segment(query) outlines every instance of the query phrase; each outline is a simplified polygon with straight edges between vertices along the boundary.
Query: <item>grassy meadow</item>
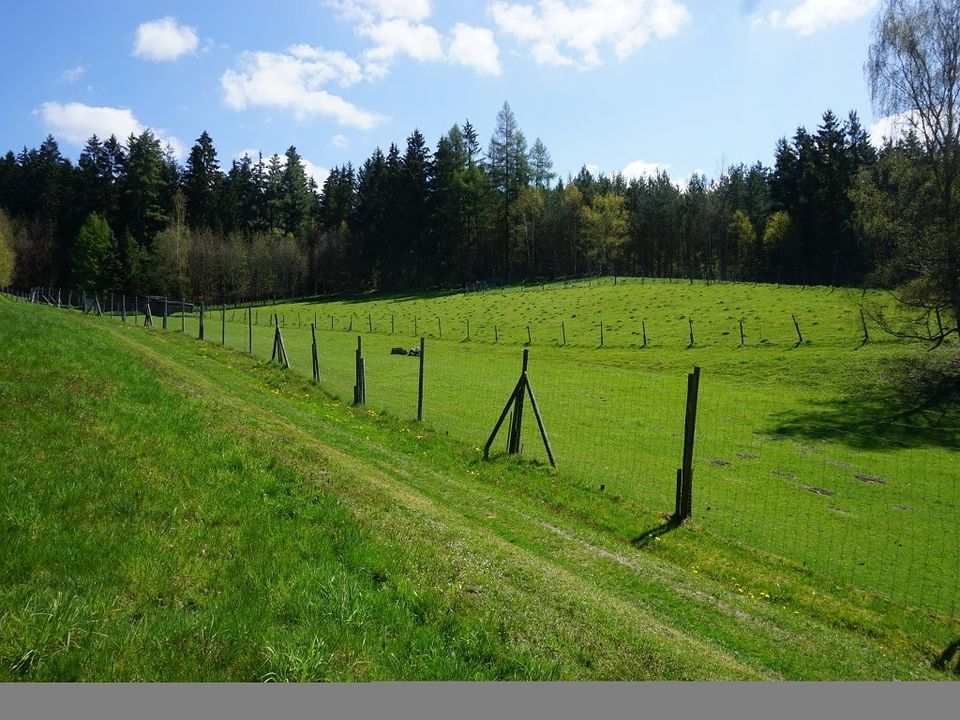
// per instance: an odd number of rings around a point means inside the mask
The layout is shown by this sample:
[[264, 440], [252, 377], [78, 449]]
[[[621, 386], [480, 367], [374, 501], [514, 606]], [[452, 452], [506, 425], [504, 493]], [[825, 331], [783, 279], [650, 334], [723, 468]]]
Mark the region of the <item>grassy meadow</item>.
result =
[[[418, 345], [417, 329], [426, 341], [424, 417], [427, 425], [477, 449], [482, 448], [519, 375], [522, 346], [531, 349], [530, 376], [558, 464], [557, 478], [638, 507], [667, 513], [673, 509], [676, 469], [680, 463], [687, 373], [696, 365], [702, 368], [695, 466], [695, 520], [728, 537], [832, 575], [836, 580], [953, 616], [960, 612], [960, 581], [953, 569], [960, 566], [960, 488], [956, 460], [960, 415], [953, 406], [928, 407], [928, 398], [912, 396], [907, 368], [945, 355], [885, 335], [859, 309], [891, 304], [885, 293], [833, 289], [629, 280], [607, 280], [443, 295], [292, 304], [254, 309], [253, 352], [269, 358], [273, 336], [271, 314], [279, 316], [293, 370], [310, 375], [310, 322], [317, 322], [322, 385], [345, 403], [352, 402], [357, 337], [363, 340], [368, 407], [404, 418], [416, 418], [418, 360], [390, 354], [390, 348]], [[245, 310], [226, 310], [227, 345], [248, 349]], [[526, 413], [523, 457], [540, 464], [547, 460], [532, 414]], [[214, 344], [223, 338], [219, 310], [208, 314], [205, 337]], [[623, 528], [624, 540], [635, 539], [652, 528]], [[196, 319], [186, 319], [186, 333], [196, 334]], [[505, 430], [493, 450], [505, 450]], [[689, 344], [691, 318], [696, 342]], [[794, 318], [804, 339], [800, 344]]]
[[[249, 356], [245, 311], [226, 309], [226, 348], [221, 348], [219, 311], [207, 314], [205, 343], [196, 343], [196, 317], [171, 317], [168, 332], [0, 299], [0, 456], [4, 585], [0, 593], [0, 680], [688, 679], [942, 679], [954, 676], [937, 659], [960, 636], [955, 415], [951, 408], [925, 406], [905, 388], [901, 367], [930, 361], [926, 352], [872, 332], [865, 345], [856, 295], [839, 289], [608, 281], [598, 287], [558, 285], [470, 294], [293, 304], [260, 309]], [[559, 465], [548, 469], [533, 418], [527, 413], [521, 461], [504, 456], [501, 437], [489, 462], [479, 453], [520, 372], [521, 348], [529, 343], [531, 379]], [[680, 457], [686, 372], [702, 367], [692, 522], [665, 533]], [[417, 360], [388, 352], [414, 343], [426, 336], [424, 423], [416, 422]], [[365, 348], [368, 406], [350, 408], [357, 335]], [[266, 315], [281, 314], [292, 373], [267, 363], [274, 331]], [[316, 313], [322, 385], [310, 383], [309, 321]], [[648, 345], [637, 342], [637, 319], [647, 324]], [[745, 317], [746, 344], [739, 348], [739, 317]], [[806, 339], [797, 345], [794, 314]], [[689, 317], [697, 340], [689, 347]]]

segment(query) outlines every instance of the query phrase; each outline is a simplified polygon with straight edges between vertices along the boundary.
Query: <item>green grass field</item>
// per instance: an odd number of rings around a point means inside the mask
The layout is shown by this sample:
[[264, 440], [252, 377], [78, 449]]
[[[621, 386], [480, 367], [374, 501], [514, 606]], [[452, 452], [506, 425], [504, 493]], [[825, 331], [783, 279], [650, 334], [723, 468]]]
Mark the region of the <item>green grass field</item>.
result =
[[[509, 326], [519, 292], [278, 307], [294, 373], [265, 366], [273, 328], [254, 327], [255, 358], [220, 347], [219, 316], [207, 315], [207, 343], [195, 343], [196, 320], [171, 321], [168, 334], [49, 308], [0, 301], [0, 470], [3, 474], [4, 587], [0, 596], [0, 678], [42, 680], [262, 680], [671, 678], [912, 679], [951, 677], [933, 666], [946, 647], [960, 637], [957, 613], [957, 493], [952, 411], [938, 408], [939, 417], [883, 403], [896, 364], [915, 357], [917, 349], [842, 329], [842, 291], [698, 285], [703, 308], [731, 293], [752, 292], [757, 308], [809, 300], [801, 327], [834, 327], [832, 341], [812, 335], [800, 348], [778, 337], [742, 348], [718, 340], [674, 347], [576, 344], [560, 347], [533, 334], [530, 374], [560, 466], [548, 470], [529, 416], [521, 462], [502, 456], [502, 441], [488, 463], [478, 454], [519, 373], [522, 338], [481, 341], [473, 328]], [[445, 304], [472, 317], [470, 337], [427, 337], [425, 423], [416, 423], [416, 359], [389, 355], [389, 347], [415, 342], [396, 325], [405, 303]], [[674, 472], [679, 462], [685, 375], [694, 364], [703, 367], [692, 522], [672, 532], [656, 533], [673, 507]], [[549, 299], [554, 320], [596, 292], [620, 294], [623, 308], [683, 297], [683, 285], [629, 283], [611, 287], [523, 290]], [[363, 333], [369, 406], [350, 409], [355, 331], [329, 330], [329, 317], [348, 307], [359, 317], [396, 305], [394, 336], [381, 324]], [[322, 387], [309, 383], [309, 314], [328, 322], [319, 335]], [[227, 326], [227, 345], [246, 350], [246, 325], [238, 310]]]
[[[522, 346], [531, 348], [530, 374], [558, 463], [558, 478], [592, 491], [602, 485], [609, 498], [664, 513], [673, 510], [676, 467], [680, 465], [686, 376], [695, 364], [702, 369], [695, 467], [695, 520], [731, 538], [824, 572], [841, 582], [946, 614], [960, 613], [960, 581], [953, 569], [960, 566], [960, 489], [956, 460], [960, 419], [955, 406], [926, 407], [902, 388], [901, 368], [931, 357], [924, 347], [893, 340], [868, 322], [869, 342], [864, 344], [860, 305], [890, 304], [886, 295], [839, 289], [628, 281], [598, 283], [506, 289], [483, 293], [284, 305], [255, 310], [254, 353], [268, 357], [272, 344], [271, 312], [279, 315], [294, 370], [310, 375], [310, 322], [317, 321], [322, 385], [346, 403], [352, 402], [357, 336], [363, 337], [368, 407], [404, 418], [416, 417], [418, 361], [389, 353], [392, 346], [415, 346], [414, 323], [426, 339], [425, 418], [427, 425], [477, 449], [483, 446], [519, 375]], [[248, 341], [245, 310], [226, 310], [228, 346], [246, 350]], [[543, 464], [547, 460], [532, 416], [527, 413], [523, 457]], [[207, 317], [207, 339], [216, 344], [223, 336], [219, 310]], [[638, 347], [636, 325], [645, 317], [649, 345]], [[599, 319], [606, 316], [603, 347], [599, 347]], [[739, 317], [745, 317], [745, 345], [740, 347]], [[793, 316], [799, 322], [805, 341], [798, 345]], [[624, 528], [634, 539], [651, 528]], [[196, 319], [187, 318], [186, 331], [196, 335]], [[689, 321], [694, 318], [695, 344], [689, 345]]]

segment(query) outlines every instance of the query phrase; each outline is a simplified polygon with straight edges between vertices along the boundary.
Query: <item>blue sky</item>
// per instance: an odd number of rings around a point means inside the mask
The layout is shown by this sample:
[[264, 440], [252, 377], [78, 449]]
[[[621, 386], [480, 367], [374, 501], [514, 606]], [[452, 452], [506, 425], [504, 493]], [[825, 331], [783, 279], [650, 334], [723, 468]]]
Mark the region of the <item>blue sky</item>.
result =
[[813, 131], [827, 107], [842, 117], [856, 109], [867, 128], [882, 120], [873, 114], [862, 69], [878, 0], [480, 0], [472, 3], [425, 0], [235, 0], [229, 3], [176, 2], [11, 2], [4, 10], [4, 42], [0, 44], [0, 71], [5, 98], [0, 114], [0, 152], [38, 146], [49, 132], [57, 138], [64, 154], [74, 159], [90, 134], [125, 136], [149, 127], [183, 157], [204, 129], [212, 136], [223, 168], [245, 151], [281, 154], [294, 144], [319, 180], [327, 168], [350, 161], [359, 165], [378, 146], [400, 145], [418, 127], [432, 148], [453, 123], [470, 119], [486, 148], [503, 101], [508, 101], [529, 143], [541, 137], [562, 177], [582, 167], [632, 175], [664, 167], [679, 182], [696, 170], [714, 178], [730, 163], [772, 162], [775, 141], [803, 125]]

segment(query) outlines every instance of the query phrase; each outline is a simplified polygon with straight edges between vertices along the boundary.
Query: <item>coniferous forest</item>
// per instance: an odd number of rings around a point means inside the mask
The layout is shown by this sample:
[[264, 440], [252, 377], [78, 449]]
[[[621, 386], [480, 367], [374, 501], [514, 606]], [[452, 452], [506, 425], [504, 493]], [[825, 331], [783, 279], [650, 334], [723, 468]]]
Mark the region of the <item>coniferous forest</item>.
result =
[[912, 133], [876, 151], [855, 112], [843, 120], [828, 110], [812, 132], [802, 127], [776, 143], [774, 166], [734, 164], [714, 180], [695, 174], [681, 187], [665, 172], [640, 178], [590, 173], [585, 167], [574, 177], [557, 177], [547, 148], [539, 138], [530, 143], [506, 102], [486, 144], [469, 121], [455, 125], [433, 146], [415, 129], [402, 144], [376, 150], [362, 164], [333, 167], [321, 188], [308, 176], [295, 146], [278, 156], [222, 161], [208, 132], [201, 133], [183, 164], [149, 131], [124, 139], [90, 137], [75, 163], [64, 157], [55, 138], [0, 159], [0, 234], [16, 258], [5, 284], [23, 287], [40, 285], [159, 294], [218, 301], [375, 290], [390, 292], [480, 286], [598, 274], [618, 274], [813, 284], [891, 286], [910, 279], [911, 268], [897, 248], [904, 217], [923, 213], [923, 187], [931, 181], [921, 145]]

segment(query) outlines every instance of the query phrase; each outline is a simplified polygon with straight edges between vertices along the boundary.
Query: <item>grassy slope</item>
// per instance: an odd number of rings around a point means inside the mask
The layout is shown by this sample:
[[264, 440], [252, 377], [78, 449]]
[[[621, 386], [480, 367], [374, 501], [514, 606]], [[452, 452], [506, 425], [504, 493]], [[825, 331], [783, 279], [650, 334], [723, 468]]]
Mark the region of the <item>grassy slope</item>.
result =
[[[342, 398], [351, 398], [357, 334], [363, 334], [368, 405], [408, 419], [416, 412], [417, 362], [389, 354], [392, 345], [414, 345], [413, 326], [427, 336], [426, 419], [434, 427], [476, 447], [482, 445], [516, 379], [528, 322], [531, 327], [531, 375], [564, 479], [595, 490], [602, 483], [610, 496], [641, 508], [669, 511], [673, 503], [673, 477], [680, 458], [685, 375], [694, 364], [703, 367], [695, 467], [695, 510], [699, 520], [728, 539], [771, 552], [830, 575], [839, 582], [952, 615], [960, 612], [960, 532], [960, 476], [956, 469], [958, 414], [897, 406], [910, 388], [889, 387], [897, 364], [934, 356], [912, 343], [894, 342], [872, 325], [870, 342], [864, 345], [858, 302], [874, 307], [888, 301], [882, 293], [762, 285], [607, 281], [603, 284], [512, 288], [483, 293], [412, 297], [376, 297], [259, 309], [253, 349], [267, 355], [274, 330], [265, 323], [274, 309], [285, 322], [285, 340], [294, 368], [303, 374], [310, 365], [310, 321], [317, 317], [323, 386]], [[227, 344], [243, 350], [248, 346], [242, 311], [228, 311]], [[545, 461], [533, 421], [526, 423], [524, 457]], [[208, 317], [207, 339], [220, 341], [219, 312]], [[625, 538], [633, 538], [654, 526], [617, 528]], [[798, 348], [791, 315], [798, 319], [806, 340]], [[637, 348], [642, 321], [647, 322], [648, 348]], [[746, 347], [738, 348], [740, 317], [745, 318]], [[696, 344], [689, 349], [689, 317], [695, 319]], [[599, 350], [599, 318], [605, 318], [605, 346]], [[561, 322], [566, 324], [568, 345], [559, 347]], [[499, 342], [493, 343], [493, 324], [498, 326]]]
[[931, 662], [960, 632], [957, 624], [836, 587], [808, 569], [733, 544], [695, 524], [638, 546], [623, 537], [622, 528], [656, 525], [658, 513], [565, 483], [538, 467], [502, 460], [482, 464], [471, 448], [412, 423], [346, 408], [304, 380], [219, 348], [104, 321], [0, 301], [0, 461], [3, 549], [0, 553], [0, 678], [193, 680], [450, 678], [938, 678]]

